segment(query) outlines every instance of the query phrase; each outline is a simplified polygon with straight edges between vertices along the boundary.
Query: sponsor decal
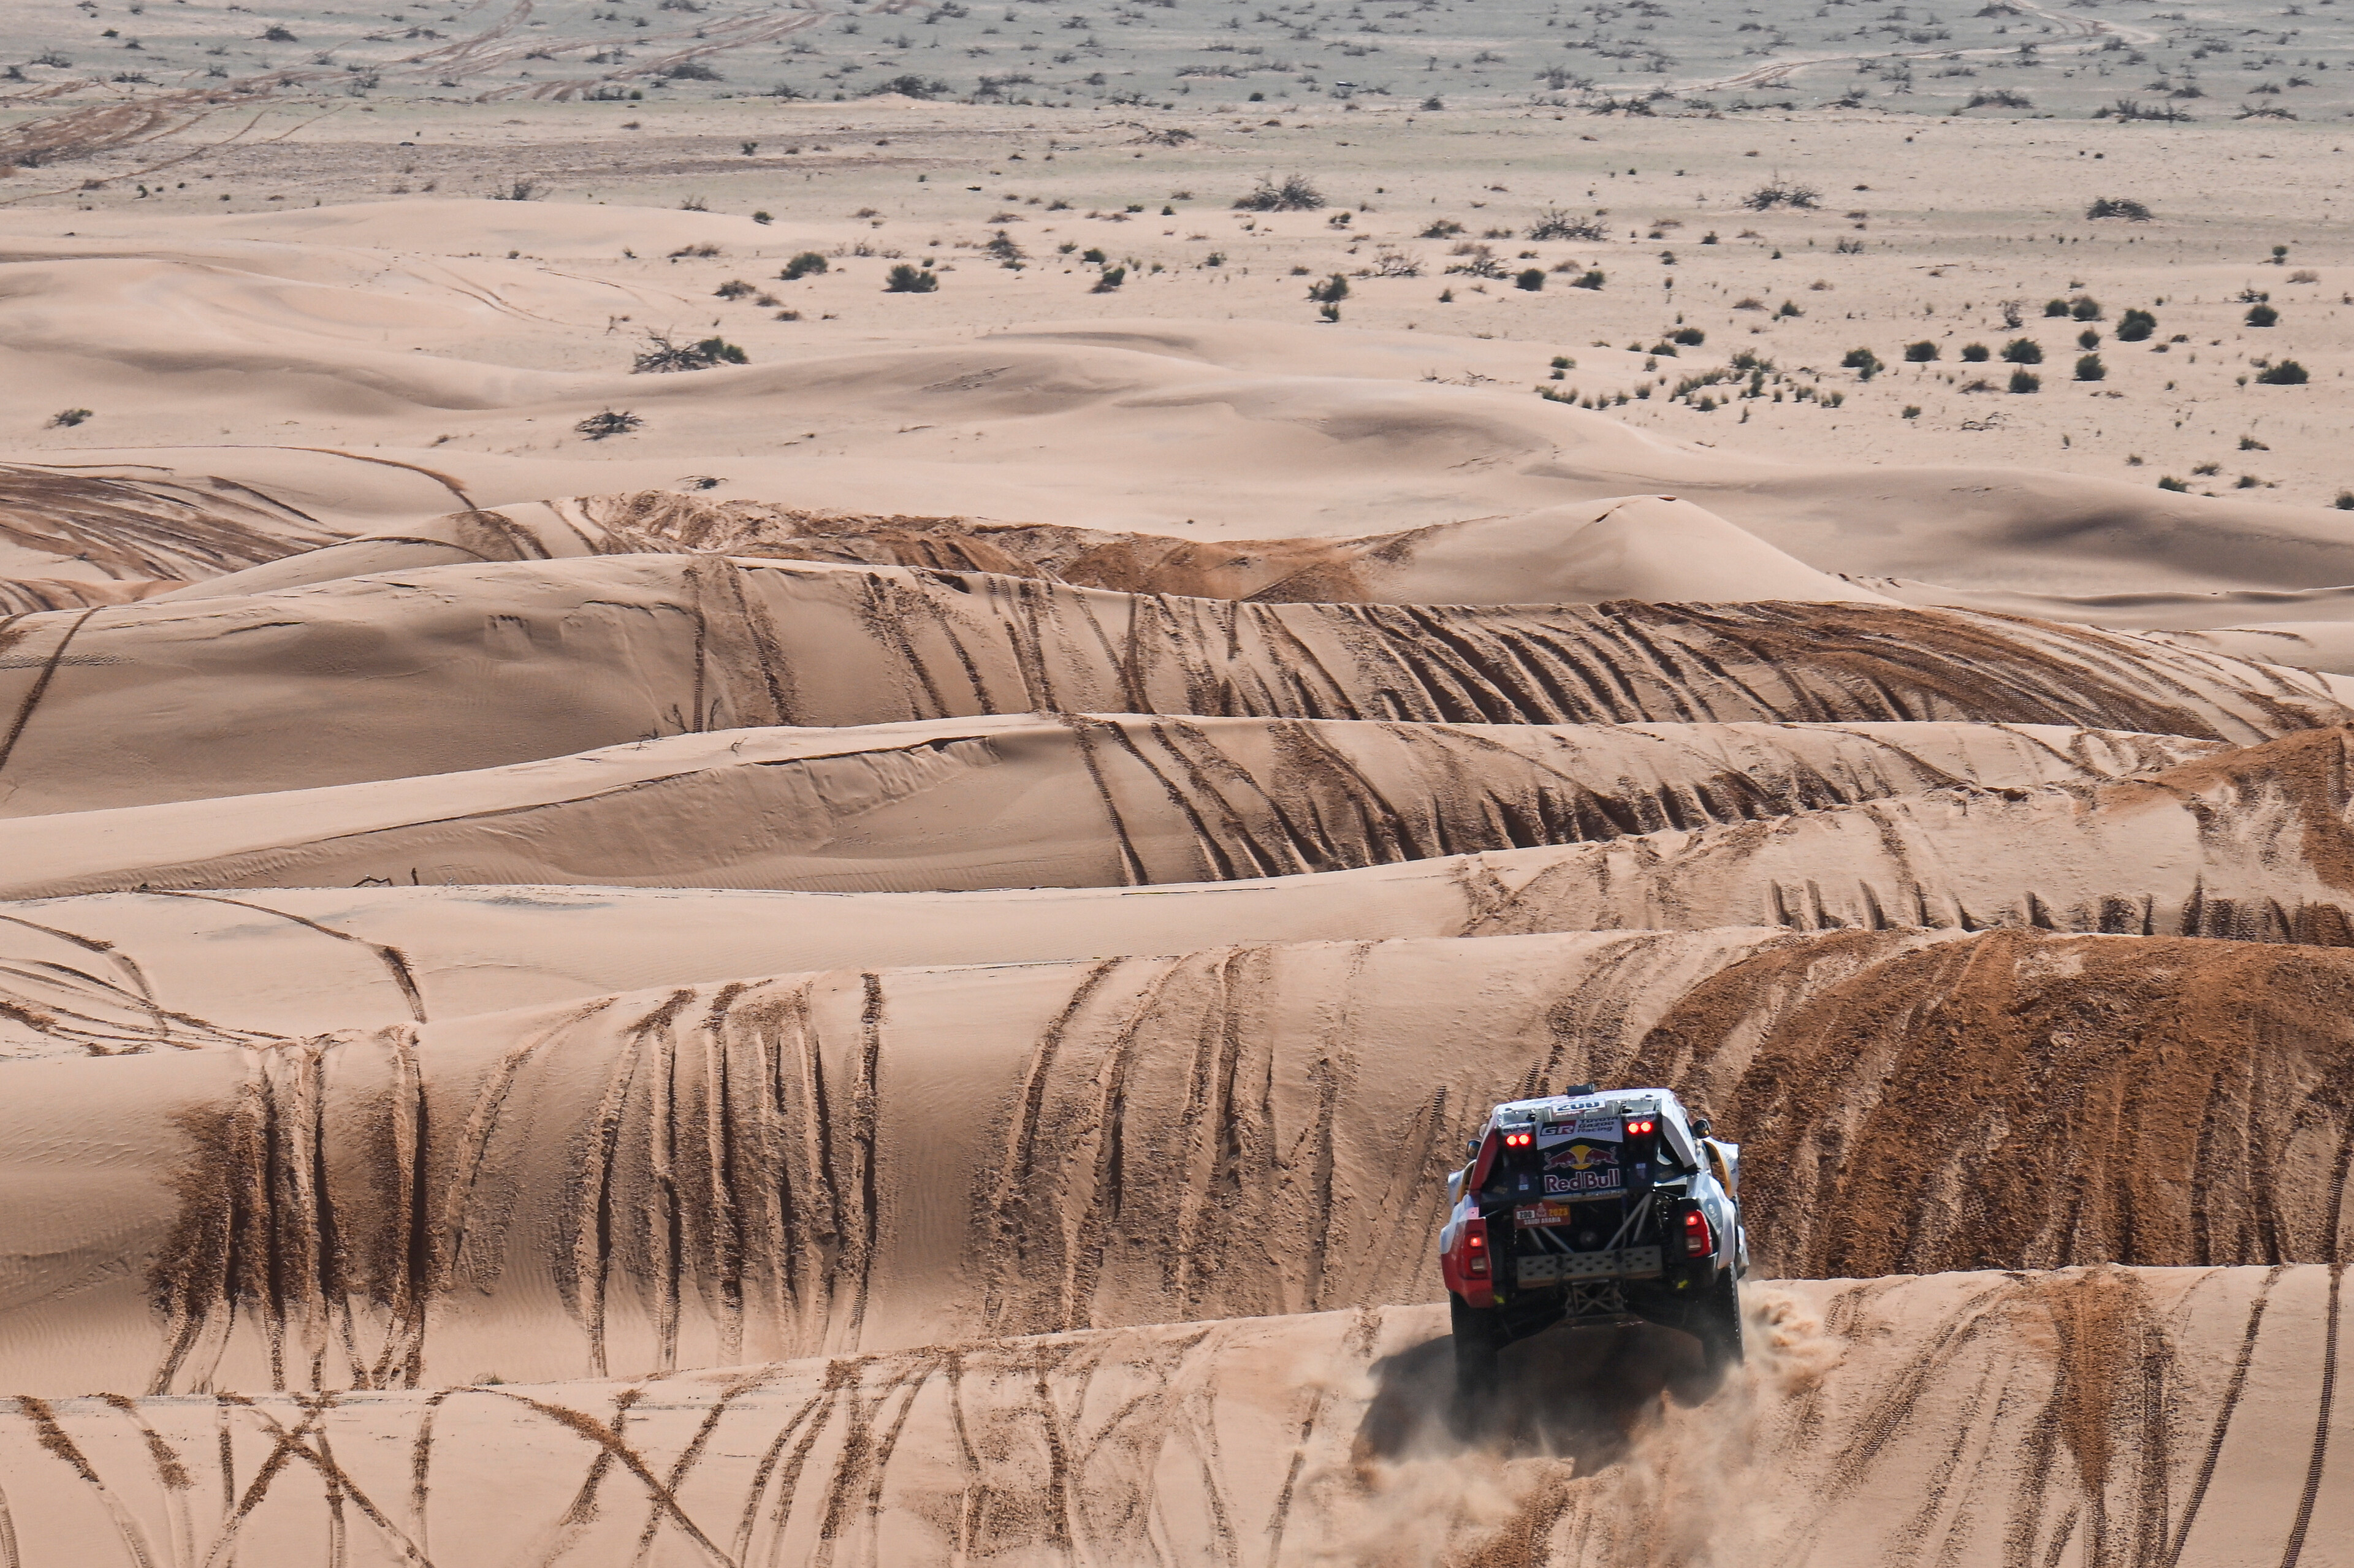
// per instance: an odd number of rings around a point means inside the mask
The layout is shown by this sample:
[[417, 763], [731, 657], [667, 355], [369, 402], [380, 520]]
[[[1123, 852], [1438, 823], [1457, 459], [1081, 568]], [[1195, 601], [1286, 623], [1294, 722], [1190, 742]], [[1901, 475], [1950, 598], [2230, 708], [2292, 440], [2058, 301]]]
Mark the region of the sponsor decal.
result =
[[1546, 1195], [1585, 1195], [1622, 1192], [1624, 1183], [1623, 1172], [1614, 1165], [1596, 1169], [1545, 1174], [1543, 1189]]
[[1614, 1113], [1598, 1115], [1587, 1115], [1573, 1119], [1563, 1119], [1541, 1124], [1538, 1129], [1538, 1144], [1542, 1149], [1572, 1139], [1622, 1142], [1624, 1135], [1620, 1118]]
[[1515, 1211], [1515, 1224], [1522, 1227], [1550, 1227], [1570, 1223], [1574, 1213], [1568, 1204], [1563, 1203], [1542, 1203], [1517, 1207]]
[[1617, 1165], [1618, 1161], [1618, 1149], [1598, 1143], [1578, 1140], [1548, 1152], [1544, 1158], [1544, 1169], [1548, 1171], [1585, 1171]]

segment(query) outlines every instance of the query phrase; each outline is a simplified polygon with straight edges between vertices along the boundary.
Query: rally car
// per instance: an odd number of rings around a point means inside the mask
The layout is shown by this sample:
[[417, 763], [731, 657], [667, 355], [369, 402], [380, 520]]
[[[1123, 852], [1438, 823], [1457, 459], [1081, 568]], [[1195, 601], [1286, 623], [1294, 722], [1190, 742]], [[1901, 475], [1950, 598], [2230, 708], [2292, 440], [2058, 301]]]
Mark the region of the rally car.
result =
[[1603, 1091], [1583, 1084], [1557, 1096], [1498, 1104], [1467, 1150], [1470, 1162], [1447, 1178], [1451, 1210], [1439, 1239], [1441, 1272], [1449, 1293], [1458, 1383], [1471, 1394], [1493, 1386], [1500, 1350], [1563, 1321], [1575, 1327], [1653, 1322], [1696, 1336], [1712, 1369], [1742, 1359], [1739, 1282], [1749, 1262], [1738, 1199], [1739, 1146], [1711, 1138], [1708, 1118], [1691, 1117], [1670, 1090], [1653, 1087]]

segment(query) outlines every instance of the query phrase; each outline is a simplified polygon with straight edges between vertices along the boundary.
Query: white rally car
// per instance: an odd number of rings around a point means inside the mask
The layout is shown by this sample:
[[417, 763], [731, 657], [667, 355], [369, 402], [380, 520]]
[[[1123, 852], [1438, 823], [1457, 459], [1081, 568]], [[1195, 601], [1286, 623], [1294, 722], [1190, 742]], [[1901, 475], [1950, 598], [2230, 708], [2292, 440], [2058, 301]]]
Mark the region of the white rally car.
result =
[[1585, 1084], [1553, 1097], [1498, 1104], [1469, 1149], [1469, 1163], [1448, 1177], [1451, 1211], [1439, 1240], [1441, 1271], [1450, 1296], [1458, 1381], [1470, 1393], [1492, 1386], [1501, 1347], [1559, 1323], [1599, 1327], [1647, 1320], [1697, 1336], [1712, 1368], [1742, 1359], [1739, 1282], [1749, 1263], [1738, 1198], [1739, 1146], [1711, 1138], [1708, 1119], [1693, 1118], [1668, 1088], [1628, 1088], [1605, 1093]]

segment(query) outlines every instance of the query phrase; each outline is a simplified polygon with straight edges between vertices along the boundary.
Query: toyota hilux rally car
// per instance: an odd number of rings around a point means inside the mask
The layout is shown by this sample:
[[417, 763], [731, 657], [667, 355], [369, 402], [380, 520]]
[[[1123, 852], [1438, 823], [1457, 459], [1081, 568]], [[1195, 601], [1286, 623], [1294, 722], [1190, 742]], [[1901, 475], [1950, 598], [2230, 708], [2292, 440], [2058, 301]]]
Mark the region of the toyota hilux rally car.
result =
[[1447, 1179], [1451, 1210], [1439, 1239], [1441, 1272], [1449, 1293], [1458, 1386], [1472, 1394], [1492, 1387], [1500, 1349], [1554, 1325], [1616, 1326], [1644, 1319], [1694, 1335], [1712, 1370], [1742, 1358], [1739, 1279], [1747, 1270], [1747, 1251], [1738, 1200], [1739, 1146], [1710, 1138], [1708, 1119], [1692, 1118], [1667, 1088], [1628, 1088], [1604, 1093], [1583, 1084], [1554, 1097], [1498, 1104], [1467, 1150], [1470, 1162]]

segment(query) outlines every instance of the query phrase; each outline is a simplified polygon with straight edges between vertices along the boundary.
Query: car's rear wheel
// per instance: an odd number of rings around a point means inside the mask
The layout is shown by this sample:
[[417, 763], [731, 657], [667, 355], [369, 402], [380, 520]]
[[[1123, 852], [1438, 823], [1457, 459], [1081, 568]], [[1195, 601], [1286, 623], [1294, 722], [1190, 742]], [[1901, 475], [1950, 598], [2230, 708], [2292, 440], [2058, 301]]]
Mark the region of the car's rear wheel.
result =
[[1702, 1341], [1711, 1372], [1740, 1364], [1744, 1358], [1741, 1302], [1737, 1277], [1733, 1268], [1720, 1269], [1695, 1308], [1691, 1326]]
[[1495, 1308], [1481, 1308], [1469, 1306], [1460, 1296], [1450, 1293], [1450, 1319], [1458, 1393], [1467, 1399], [1483, 1398], [1494, 1391], [1498, 1379], [1498, 1358], [1506, 1338], [1502, 1312]]

